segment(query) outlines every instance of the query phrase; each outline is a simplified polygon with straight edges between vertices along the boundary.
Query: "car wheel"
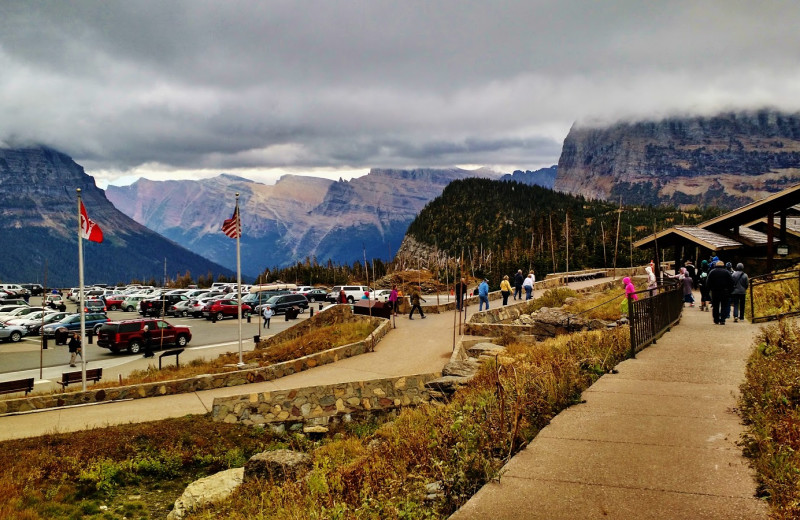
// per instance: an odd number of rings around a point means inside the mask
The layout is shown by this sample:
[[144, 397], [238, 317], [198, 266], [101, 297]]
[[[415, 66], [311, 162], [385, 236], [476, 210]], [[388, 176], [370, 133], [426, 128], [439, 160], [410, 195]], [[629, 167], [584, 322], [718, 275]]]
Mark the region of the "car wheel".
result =
[[224, 315], [222, 312], [218, 312], [216, 316], [216, 320], [218, 321], [222, 321], [224, 319]]
[[181, 312], [181, 316], [185, 318], [188, 316], [188, 312], [184, 310], [184, 311]]
[[133, 306], [129, 306], [124, 309], [127, 312], [131, 312], [135, 309], [134, 308]]
[[109, 308], [110, 311], [116, 311], [118, 307], [116, 306], [118, 305], [111, 305]]
[[348, 303], [352, 305], [354, 302], [354, 298], [352, 296], [348, 296], [347, 299]]
[[9, 338], [10, 342], [17, 342], [21, 341], [22, 335], [21, 333], [17, 331], [13, 331], [10, 336]]
[[188, 343], [187, 337], [182, 334], [177, 337], [176, 341], [176, 345], [180, 347], [185, 347]]
[[141, 350], [141, 345], [138, 340], [134, 340], [129, 343], [128, 351], [132, 354], [138, 354]]

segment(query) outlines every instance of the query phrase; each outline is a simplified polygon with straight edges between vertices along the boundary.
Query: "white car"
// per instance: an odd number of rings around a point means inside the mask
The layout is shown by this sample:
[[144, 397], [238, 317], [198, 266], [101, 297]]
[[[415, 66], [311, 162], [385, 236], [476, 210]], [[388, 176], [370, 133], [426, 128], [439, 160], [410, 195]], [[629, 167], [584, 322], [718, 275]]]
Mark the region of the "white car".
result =
[[7, 321], [6, 324], [10, 326], [16, 326], [23, 327], [26, 331], [30, 331], [30, 328], [35, 325], [41, 325], [44, 319], [45, 321], [49, 315], [58, 314], [58, 311], [48, 310], [38, 310], [25, 316], [13, 318]]
[[387, 289], [376, 290], [372, 295], [372, 296], [376, 301], [387, 302], [391, 293], [391, 290]]
[[12, 319], [17, 318], [21, 318], [40, 309], [33, 307], [26, 306], [22, 306], [3, 314], [0, 318], [0, 322], [4, 323]]

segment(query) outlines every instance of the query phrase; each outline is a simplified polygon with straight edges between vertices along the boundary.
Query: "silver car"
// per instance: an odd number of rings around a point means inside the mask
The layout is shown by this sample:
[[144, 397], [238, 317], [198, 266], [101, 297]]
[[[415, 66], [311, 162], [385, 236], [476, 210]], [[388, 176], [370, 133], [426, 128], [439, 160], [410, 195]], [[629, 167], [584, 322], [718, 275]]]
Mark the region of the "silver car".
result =
[[17, 326], [13, 326], [2, 324], [0, 324], [0, 340], [12, 342], [19, 342], [25, 334], [25, 329], [21, 327]]

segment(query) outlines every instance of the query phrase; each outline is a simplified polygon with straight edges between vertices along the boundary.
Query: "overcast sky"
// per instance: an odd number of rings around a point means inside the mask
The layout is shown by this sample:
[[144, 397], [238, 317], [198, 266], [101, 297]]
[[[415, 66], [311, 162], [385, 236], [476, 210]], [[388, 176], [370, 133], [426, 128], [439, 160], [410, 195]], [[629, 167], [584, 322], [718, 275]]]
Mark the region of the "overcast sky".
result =
[[281, 172], [350, 177], [374, 167], [489, 165], [504, 171], [536, 168], [557, 163], [564, 137], [574, 121], [643, 118], [768, 106], [791, 111], [800, 110], [800, 8], [792, 1], [518, 1], [256, 1], [22, 1], [0, 0], [0, 143], [13, 146], [39, 142], [68, 153], [101, 183], [126, 184], [143, 175], [152, 178], [194, 178], [228, 172], [267, 182]]

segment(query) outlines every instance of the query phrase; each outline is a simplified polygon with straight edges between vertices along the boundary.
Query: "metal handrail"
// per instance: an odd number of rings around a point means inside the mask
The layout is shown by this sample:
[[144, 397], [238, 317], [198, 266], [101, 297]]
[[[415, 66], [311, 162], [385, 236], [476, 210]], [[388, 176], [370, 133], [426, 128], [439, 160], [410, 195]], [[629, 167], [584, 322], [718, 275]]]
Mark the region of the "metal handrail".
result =
[[763, 322], [786, 317], [800, 315], [800, 308], [782, 313], [760, 316], [756, 316], [755, 312], [754, 287], [764, 286], [769, 284], [790, 281], [797, 277], [798, 283], [798, 288], [800, 291], [800, 270], [796, 269], [789, 269], [787, 270], [777, 271], [749, 278], [749, 290], [751, 314], [751, 321], [754, 323]]
[[683, 297], [681, 285], [676, 282], [667, 282], [659, 285], [654, 289], [647, 289], [633, 293], [638, 296], [649, 295], [634, 301], [632, 295], [628, 295], [628, 308], [631, 339], [631, 348], [629, 357], [634, 358], [637, 352], [652, 344], [680, 320], [683, 308]]

